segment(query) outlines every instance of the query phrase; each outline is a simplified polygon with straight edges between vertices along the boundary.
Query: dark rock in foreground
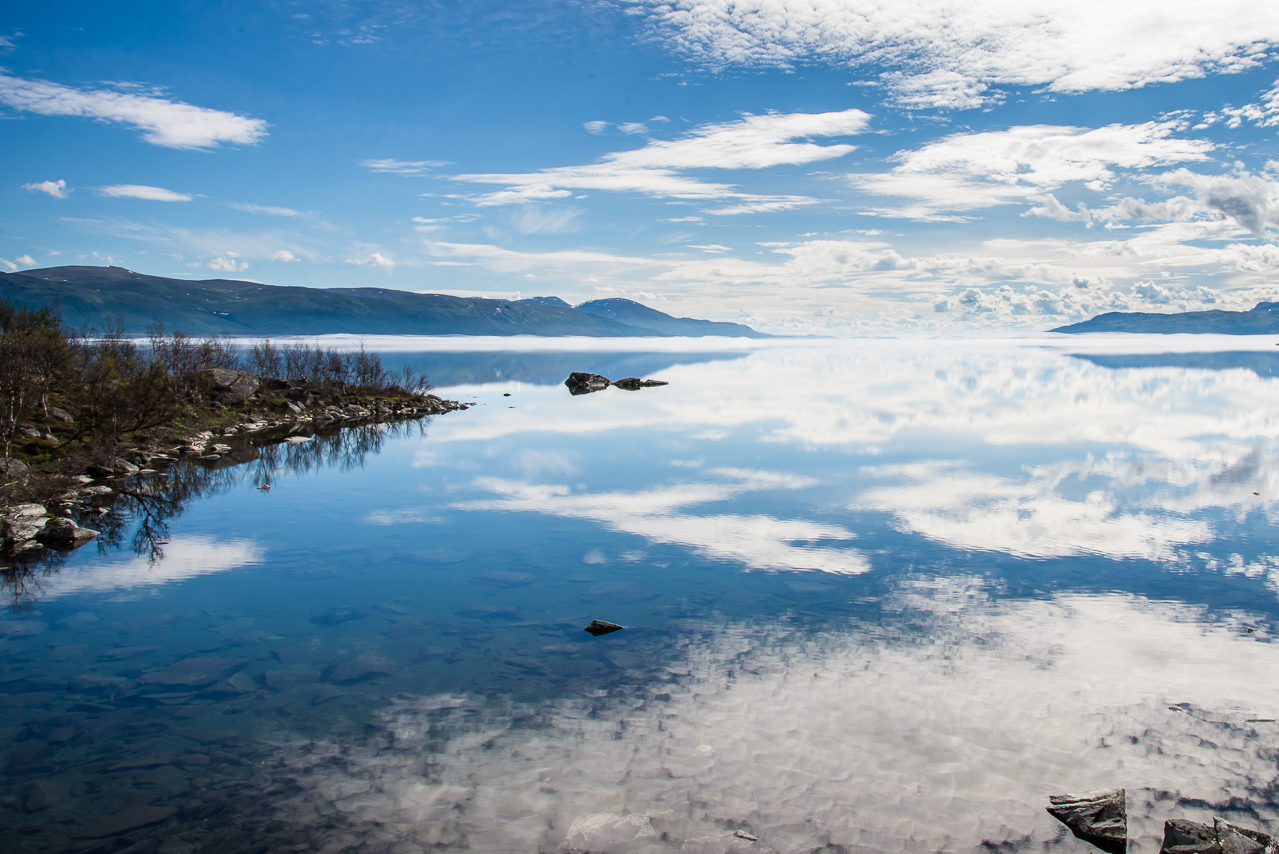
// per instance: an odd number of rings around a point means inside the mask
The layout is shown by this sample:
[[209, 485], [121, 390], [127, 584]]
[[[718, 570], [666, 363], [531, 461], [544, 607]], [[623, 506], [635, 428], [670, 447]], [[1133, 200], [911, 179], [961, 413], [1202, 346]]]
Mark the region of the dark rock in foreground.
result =
[[1094, 790], [1078, 794], [1069, 794], [1050, 797], [1051, 806], [1047, 807], [1048, 812], [1068, 827], [1076, 837], [1088, 842], [1111, 854], [1124, 854], [1127, 846], [1126, 795], [1124, 788]]
[[564, 383], [573, 395], [578, 395], [591, 393], [605, 389], [611, 384], [607, 378], [599, 375], [583, 372], [572, 372]]
[[637, 377], [630, 377], [613, 382], [603, 376], [584, 372], [573, 372], [564, 383], [573, 395], [588, 394], [606, 389], [611, 385], [624, 390], [633, 391], [643, 388], [668, 385], [666, 381], [650, 380], [643, 380]]
[[1236, 826], [1217, 817], [1213, 826], [1185, 819], [1166, 820], [1161, 854], [1264, 854], [1276, 851], [1272, 837], [1257, 831]]
[[584, 630], [596, 637], [621, 630], [625, 627], [614, 623], [598, 620], [593, 620]]

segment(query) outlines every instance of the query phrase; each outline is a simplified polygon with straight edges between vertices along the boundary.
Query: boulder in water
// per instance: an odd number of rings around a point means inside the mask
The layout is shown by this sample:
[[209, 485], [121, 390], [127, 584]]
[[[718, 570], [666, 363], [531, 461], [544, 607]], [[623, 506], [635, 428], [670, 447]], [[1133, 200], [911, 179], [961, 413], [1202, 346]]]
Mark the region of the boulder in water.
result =
[[604, 635], [621, 630], [625, 627], [610, 622], [599, 620], [593, 620], [584, 630], [596, 637]]
[[1094, 790], [1078, 794], [1069, 794], [1050, 797], [1051, 806], [1047, 807], [1048, 812], [1068, 827], [1076, 837], [1088, 842], [1111, 854], [1124, 854], [1127, 848], [1126, 795], [1124, 788]]
[[599, 375], [583, 372], [572, 372], [564, 383], [573, 395], [579, 395], [591, 393], [606, 389], [611, 383], [607, 378]]

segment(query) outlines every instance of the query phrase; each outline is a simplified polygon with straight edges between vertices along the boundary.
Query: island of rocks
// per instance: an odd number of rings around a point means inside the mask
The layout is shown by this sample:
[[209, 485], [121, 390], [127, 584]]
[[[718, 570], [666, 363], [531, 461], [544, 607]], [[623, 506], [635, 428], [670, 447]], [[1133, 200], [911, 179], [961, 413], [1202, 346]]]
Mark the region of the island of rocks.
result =
[[652, 380], [645, 380], [635, 377], [626, 378], [616, 381], [612, 381], [601, 375], [583, 372], [572, 372], [565, 382], [571, 394], [575, 396], [601, 391], [611, 386], [628, 391], [636, 391], [643, 388], [669, 385], [666, 381]]

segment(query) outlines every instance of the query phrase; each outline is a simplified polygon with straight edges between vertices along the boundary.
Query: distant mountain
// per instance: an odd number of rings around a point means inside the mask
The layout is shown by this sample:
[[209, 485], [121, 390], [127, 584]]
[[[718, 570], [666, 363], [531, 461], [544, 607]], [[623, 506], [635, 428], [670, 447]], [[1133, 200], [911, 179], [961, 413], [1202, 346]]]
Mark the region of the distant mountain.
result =
[[[274, 335], [314, 335], [331, 333], [447, 335], [506, 335], [636, 337], [672, 335], [650, 326], [639, 326], [573, 308], [556, 297], [519, 301], [467, 298], [375, 288], [330, 288], [286, 287], [223, 279], [192, 281], [145, 275], [117, 267], [72, 266], [0, 274], [0, 299], [31, 307], [56, 304], [66, 325], [77, 327], [87, 324], [101, 329], [107, 316], [122, 318], [128, 334], [141, 334], [156, 323], [191, 334]], [[743, 329], [746, 333], [708, 330], [697, 335], [759, 334], [735, 324], [709, 324]], [[652, 312], [660, 318], [683, 323], [660, 312]]]
[[1141, 354], [1069, 354], [1073, 358], [1083, 360], [1108, 369], [1144, 369], [1169, 367], [1216, 371], [1245, 369], [1262, 378], [1279, 378], [1279, 352], [1259, 351], [1217, 351], [1213, 352]]
[[558, 297], [552, 296], [540, 296], [519, 300], [519, 302], [524, 302], [542, 305], [551, 305], [565, 307], [571, 307], [569, 303]]
[[773, 336], [756, 331], [749, 327], [741, 324], [673, 317], [633, 301], [619, 298], [611, 298], [586, 302], [575, 306], [576, 310], [669, 335], [697, 337], [706, 336], [723, 336], [764, 338]]
[[1089, 320], [1057, 328], [1049, 331], [1067, 333], [1118, 332], [1171, 334], [1178, 333], [1246, 335], [1279, 333], [1279, 302], [1261, 302], [1247, 312], [1217, 310], [1166, 314], [1117, 312], [1101, 314]]

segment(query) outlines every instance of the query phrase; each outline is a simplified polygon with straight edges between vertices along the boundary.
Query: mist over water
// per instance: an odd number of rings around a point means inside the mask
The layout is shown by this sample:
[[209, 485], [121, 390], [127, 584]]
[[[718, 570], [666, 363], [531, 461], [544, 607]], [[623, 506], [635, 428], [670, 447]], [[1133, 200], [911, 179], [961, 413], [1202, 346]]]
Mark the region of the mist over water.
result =
[[[164, 520], [163, 538], [136, 536], [146, 519], [119, 508], [120, 532], [11, 587], [15, 608], [0, 625], [0, 735], [6, 740], [0, 842], [6, 850], [119, 850], [142, 841], [176, 851], [275, 849], [398, 851], [867, 851], [1090, 850], [1043, 811], [1050, 793], [1124, 785], [1135, 851], [1156, 851], [1164, 818], [1220, 816], [1275, 831], [1279, 687], [1275, 687], [1279, 399], [1271, 353], [1251, 340], [1207, 353], [1129, 337], [1121, 343], [812, 342], [675, 350], [501, 351], [399, 341], [385, 353], [427, 371], [441, 395], [481, 405], [345, 447], [318, 441], [213, 474]], [[561, 383], [569, 370], [654, 377], [670, 386], [571, 397]], [[173, 667], [194, 658], [224, 661], [213, 680], [173, 681]], [[109, 835], [104, 818], [165, 816]], [[594, 618], [628, 627], [597, 639], [581, 630]]]

